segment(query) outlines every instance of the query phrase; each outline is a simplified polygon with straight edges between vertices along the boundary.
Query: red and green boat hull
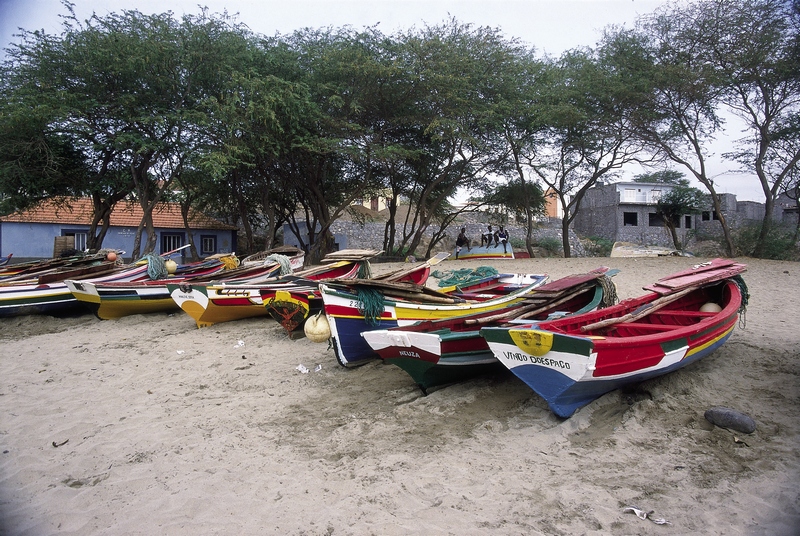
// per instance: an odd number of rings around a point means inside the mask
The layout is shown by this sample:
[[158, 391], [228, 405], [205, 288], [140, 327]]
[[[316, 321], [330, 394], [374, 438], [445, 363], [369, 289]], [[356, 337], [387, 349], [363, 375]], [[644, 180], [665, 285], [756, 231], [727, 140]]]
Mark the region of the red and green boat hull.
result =
[[[555, 414], [561, 417], [569, 417], [578, 409], [609, 392], [624, 386], [657, 377], [687, 366], [719, 349], [730, 336], [738, 320], [742, 299], [741, 289], [734, 281], [728, 280], [718, 284], [701, 288], [666, 306], [634, 321], [621, 321], [609, 326], [582, 332], [581, 327], [616, 318], [641, 310], [660, 296], [655, 293], [624, 301], [616, 306], [584, 314], [522, 327], [484, 327], [480, 332], [499, 361], [543, 398]], [[720, 303], [722, 310], [714, 313], [702, 313], [699, 307], [708, 302]]]

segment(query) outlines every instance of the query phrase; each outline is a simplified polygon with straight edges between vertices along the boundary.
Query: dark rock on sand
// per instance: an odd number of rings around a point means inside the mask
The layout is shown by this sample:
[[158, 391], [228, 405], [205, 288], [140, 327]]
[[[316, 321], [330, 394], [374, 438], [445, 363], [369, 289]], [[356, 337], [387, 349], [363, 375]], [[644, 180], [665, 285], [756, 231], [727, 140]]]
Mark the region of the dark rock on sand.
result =
[[747, 415], [733, 409], [724, 407], [714, 407], [707, 410], [704, 415], [708, 421], [717, 426], [749, 434], [755, 431], [756, 427], [755, 421]]

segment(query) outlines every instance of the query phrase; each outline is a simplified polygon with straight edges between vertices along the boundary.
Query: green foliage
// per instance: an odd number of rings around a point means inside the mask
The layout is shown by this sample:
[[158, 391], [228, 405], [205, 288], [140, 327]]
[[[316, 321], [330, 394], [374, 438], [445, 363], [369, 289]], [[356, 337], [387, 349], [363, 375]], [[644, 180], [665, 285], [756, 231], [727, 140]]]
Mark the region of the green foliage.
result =
[[544, 215], [546, 207], [546, 199], [540, 185], [536, 183], [528, 182], [521, 180], [513, 180], [498, 186], [484, 198], [485, 201], [492, 204], [500, 205], [523, 217], [526, 221], [535, 217]]
[[[741, 112], [735, 98], [759, 96], [754, 111], [773, 109], [775, 117], [757, 118], [769, 148], [762, 156], [739, 147], [732, 158], [752, 164], [776, 185], [787, 178], [797, 141], [796, 50], [797, 26], [779, 0], [700, 0], [685, 6], [662, 9], [633, 30], [610, 31], [597, 49], [570, 50], [558, 58], [543, 57], [495, 29], [450, 21], [387, 35], [376, 29], [329, 28], [268, 37], [256, 35], [225, 13], [176, 16], [171, 12], [149, 15], [132, 9], [79, 21], [69, 6], [60, 35], [23, 31], [21, 43], [11, 46], [0, 77], [0, 196], [5, 210], [58, 194], [92, 195], [98, 215], [132, 193], [146, 206], [174, 196], [185, 206], [209, 211], [242, 229], [246, 248], [254, 249], [260, 227], [270, 241], [286, 221], [318, 249], [328, 247], [330, 226], [354, 199], [376, 195], [405, 200], [414, 210], [387, 222], [384, 249], [413, 255], [434, 221], [446, 221], [455, 210], [449, 205], [458, 190], [486, 193], [488, 177], [500, 177], [494, 200], [531, 222], [543, 210], [542, 188], [551, 187], [566, 204], [561, 247], [569, 257], [568, 229], [588, 188], [630, 162], [647, 162], [654, 148], [692, 171], [692, 177], [711, 187], [713, 183], [704, 175], [703, 144], [723, 127], [717, 110], [721, 102]], [[687, 187], [677, 172], [666, 170], [635, 178]], [[663, 214], [691, 213], [691, 199], [662, 199]], [[757, 95], [761, 88], [776, 90], [773, 95]]]
[[640, 174], [635, 176], [633, 180], [635, 182], [648, 183], [656, 183], [680, 185], [681, 184], [688, 186], [689, 182], [684, 178], [684, 174], [675, 170], [663, 170], [654, 172]]
[[513, 249], [518, 249], [522, 250], [526, 249], [526, 242], [524, 238], [513, 235], [509, 237], [509, 243]]
[[538, 239], [533, 242], [533, 246], [542, 249], [546, 253], [551, 256], [559, 255], [562, 250], [562, 242], [554, 237], [545, 236]]
[[614, 241], [612, 240], [600, 237], [590, 237], [584, 241], [584, 247], [588, 255], [594, 257], [606, 257], [610, 256], [613, 247]]
[[[761, 254], [759, 258], [778, 260], [788, 260], [795, 261], [800, 260], [800, 250], [795, 240], [794, 230], [786, 227], [772, 227], [761, 244]], [[758, 222], [741, 227], [735, 231], [734, 240], [738, 250], [744, 252], [752, 252], [756, 249], [756, 245], [761, 239], [761, 226]]]

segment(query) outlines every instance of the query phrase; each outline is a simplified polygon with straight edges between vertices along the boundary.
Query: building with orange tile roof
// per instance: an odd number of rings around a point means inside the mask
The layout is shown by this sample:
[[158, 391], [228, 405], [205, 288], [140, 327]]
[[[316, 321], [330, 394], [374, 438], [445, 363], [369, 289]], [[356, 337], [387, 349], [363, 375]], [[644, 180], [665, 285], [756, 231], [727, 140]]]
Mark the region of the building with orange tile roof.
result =
[[[49, 258], [57, 255], [56, 245], [63, 242], [62, 237], [72, 237], [74, 249], [82, 250], [86, 248], [88, 230], [92, 220], [92, 201], [87, 198], [47, 200], [30, 209], [0, 217], [0, 257], [13, 253], [14, 258]], [[192, 237], [201, 257], [221, 253], [235, 252], [237, 228], [193, 210], [189, 218]], [[143, 217], [142, 207], [136, 202], [120, 202], [113, 210], [110, 217], [110, 226], [102, 247], [132, 252], [136, 230]], [[157, 238], [157, 253], [171, 251], [189, 243], [179, 204], [175, 203], [161, 203], [153, 213], [153, 221]], [[146, 242], [147, 236], [144, 230], [141, 244]]]

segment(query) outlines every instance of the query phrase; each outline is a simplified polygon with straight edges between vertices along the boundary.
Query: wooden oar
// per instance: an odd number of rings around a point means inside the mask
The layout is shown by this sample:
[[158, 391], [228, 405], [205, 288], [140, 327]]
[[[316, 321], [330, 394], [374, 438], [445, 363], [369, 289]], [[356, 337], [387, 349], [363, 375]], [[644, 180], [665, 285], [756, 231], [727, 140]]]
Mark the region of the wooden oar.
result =
[[582, 288], [560, 299], [534, 310], [524, 312], [524, 314], [514, 317], [512, 319], [522, 320], [531, 317], [558, 306], [588, 291], [593, 289], [594, 285]]
[[400, 290], [388, 289], [383, 292], [386, 297], [396, 297], [403, 298], [417, 302], [428, 303], [426, 302], [434, 303], [449, 304], [466, 303], [462, 299], [438, 296], [428, 294], [421, 292], [408, 292]]
[[496, 321], [505, 320], [523, 319], [527, 317], [535, 315], [564, 303], [592, 288], [585, 286], [573, 292], [556, 301], [548, 301], [544, 306], [541, 302], [520, 306], [509, 306], [509, 310], [495, 315], [472, 319], [467, 319], [464, 323], [468, 325], [475, 324], [483, 324]]
[[700, 286], [695, 286], [687, 288], [676, 293], [664, 296], [640, 307], [634, 311], [620, 317], [603, 320], [594, 323], [581, 326], [580, 331], [585, 333], [586, 332], [615, 325], [621, 323], [640, 319], [652, 313], [686, 295], [700, 288]]

